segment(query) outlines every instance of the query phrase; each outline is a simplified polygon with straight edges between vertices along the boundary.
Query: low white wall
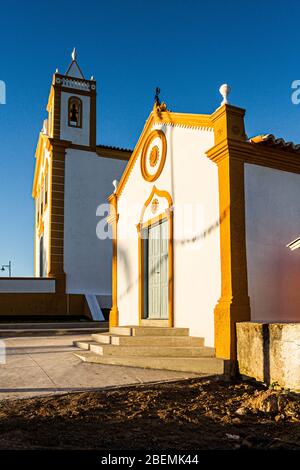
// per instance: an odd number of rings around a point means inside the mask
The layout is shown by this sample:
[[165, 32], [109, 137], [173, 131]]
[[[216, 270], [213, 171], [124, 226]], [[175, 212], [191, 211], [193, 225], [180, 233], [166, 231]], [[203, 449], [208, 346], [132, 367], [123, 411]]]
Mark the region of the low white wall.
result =
[[283, 387], [295, 390], [300, 391], [300, 323], [272, 324], [267, 324], [251, 322], [242, 322], [236, 324], [237, 330], [237, 351], [239, 370], [241, 374], [269, 384], [277, 382]]
[[55, 293], [55, 280], [51, 279], [6, 279], [0, 279], [0, 292], [3, 293]]

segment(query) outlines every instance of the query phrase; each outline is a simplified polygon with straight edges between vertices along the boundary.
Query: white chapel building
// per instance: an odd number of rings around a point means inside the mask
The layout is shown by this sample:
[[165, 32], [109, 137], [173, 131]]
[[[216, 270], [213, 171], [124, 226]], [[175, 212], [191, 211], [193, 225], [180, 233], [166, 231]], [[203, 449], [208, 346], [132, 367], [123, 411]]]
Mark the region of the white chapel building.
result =
[[285, 386], [300, 389], [300, 292], [298, 288], [300, 276], [300, 250], [292, 251], [286, 246], [299, 235], [300, 205], [300, 146], [266, 134], [249, 138], [245, 132], [244, 109], [227, 104], [229, 86], [219, 88], [224, 102], [211, 114], [193, 114], [172, 112], [157, 98], [116, 190], [109, 196], [110, 214], [108, 221], [112, 228], [112, 307], [109, 318], [110, 332], [96, 339], [101, 345], [87, 345], [98, 357], [88, 356], [83, 359], [92, 362], [208, 373], [239, 370], [244, 374], [266, 382], [277, 381]]

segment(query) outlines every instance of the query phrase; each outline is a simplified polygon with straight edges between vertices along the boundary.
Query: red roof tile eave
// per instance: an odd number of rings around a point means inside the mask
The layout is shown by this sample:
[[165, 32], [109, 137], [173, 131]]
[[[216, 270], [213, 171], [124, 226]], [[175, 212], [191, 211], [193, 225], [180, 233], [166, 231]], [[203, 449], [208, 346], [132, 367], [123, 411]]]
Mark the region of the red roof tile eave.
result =
[[248, 142], [252, 143], [251, 144], [268, 146], [270, 147], [274, 147], [293, 152], [300, 153], [300, 144], [295, 144], [292, 142], [287, 142], [282, 138], [277, 138], [272, 134], [266, 134], [262, 135], [259, 135], [249, 139]]

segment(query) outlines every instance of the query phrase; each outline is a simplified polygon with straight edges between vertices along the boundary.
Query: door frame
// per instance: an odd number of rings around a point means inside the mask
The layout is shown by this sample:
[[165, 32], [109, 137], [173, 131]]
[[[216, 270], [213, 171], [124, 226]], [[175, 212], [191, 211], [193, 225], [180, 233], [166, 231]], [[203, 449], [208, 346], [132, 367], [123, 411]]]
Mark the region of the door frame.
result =
[[[145, 319], [143, 318], [144, 308], [144, 238], [142, 235], [144, 229], [149, 229], [150, 226], [164, 221], [168, 221], [168, 302], [168, 327], [174, 327], [174, 296], [173, 292], [174, 288], [173, 249], [173, 207], [171, 195], [166, 191], [160, 191], [154, 186], [150, 195], [143, 207], [139, 224], [137, 224], [138, 238], [138, 282], [139, 300], [138, 304], [139, 312], [139, 324], [140, 326]], [[144, 222], [143, 217], [146, 210], [152, 200], [154, 195], [167, 199], [168, 207], [165, 211], [154, 217]], [[152, 324], [156, 320], [151, 320]]]

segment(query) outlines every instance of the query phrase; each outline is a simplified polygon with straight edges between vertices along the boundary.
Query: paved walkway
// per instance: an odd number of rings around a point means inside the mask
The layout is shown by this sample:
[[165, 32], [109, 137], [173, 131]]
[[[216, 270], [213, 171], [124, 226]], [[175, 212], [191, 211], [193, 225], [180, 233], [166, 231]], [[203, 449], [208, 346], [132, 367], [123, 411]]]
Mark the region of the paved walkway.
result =
[[6, 345], [6, 364], [0, 364], [0, 399], [20, 398], [78, 391], [83, 391], [108, 387], [170, 380], [193, 377], [197, 375], [189, 373], [155, 370], [118, 366], [84, 363], [73, 354], [79, 350], [71, 345], [75, 339], [88, 340], [91, 336], [76, 336], [66, 335], [66, 336], [11, 338], [6, 339], [0, 338]]

